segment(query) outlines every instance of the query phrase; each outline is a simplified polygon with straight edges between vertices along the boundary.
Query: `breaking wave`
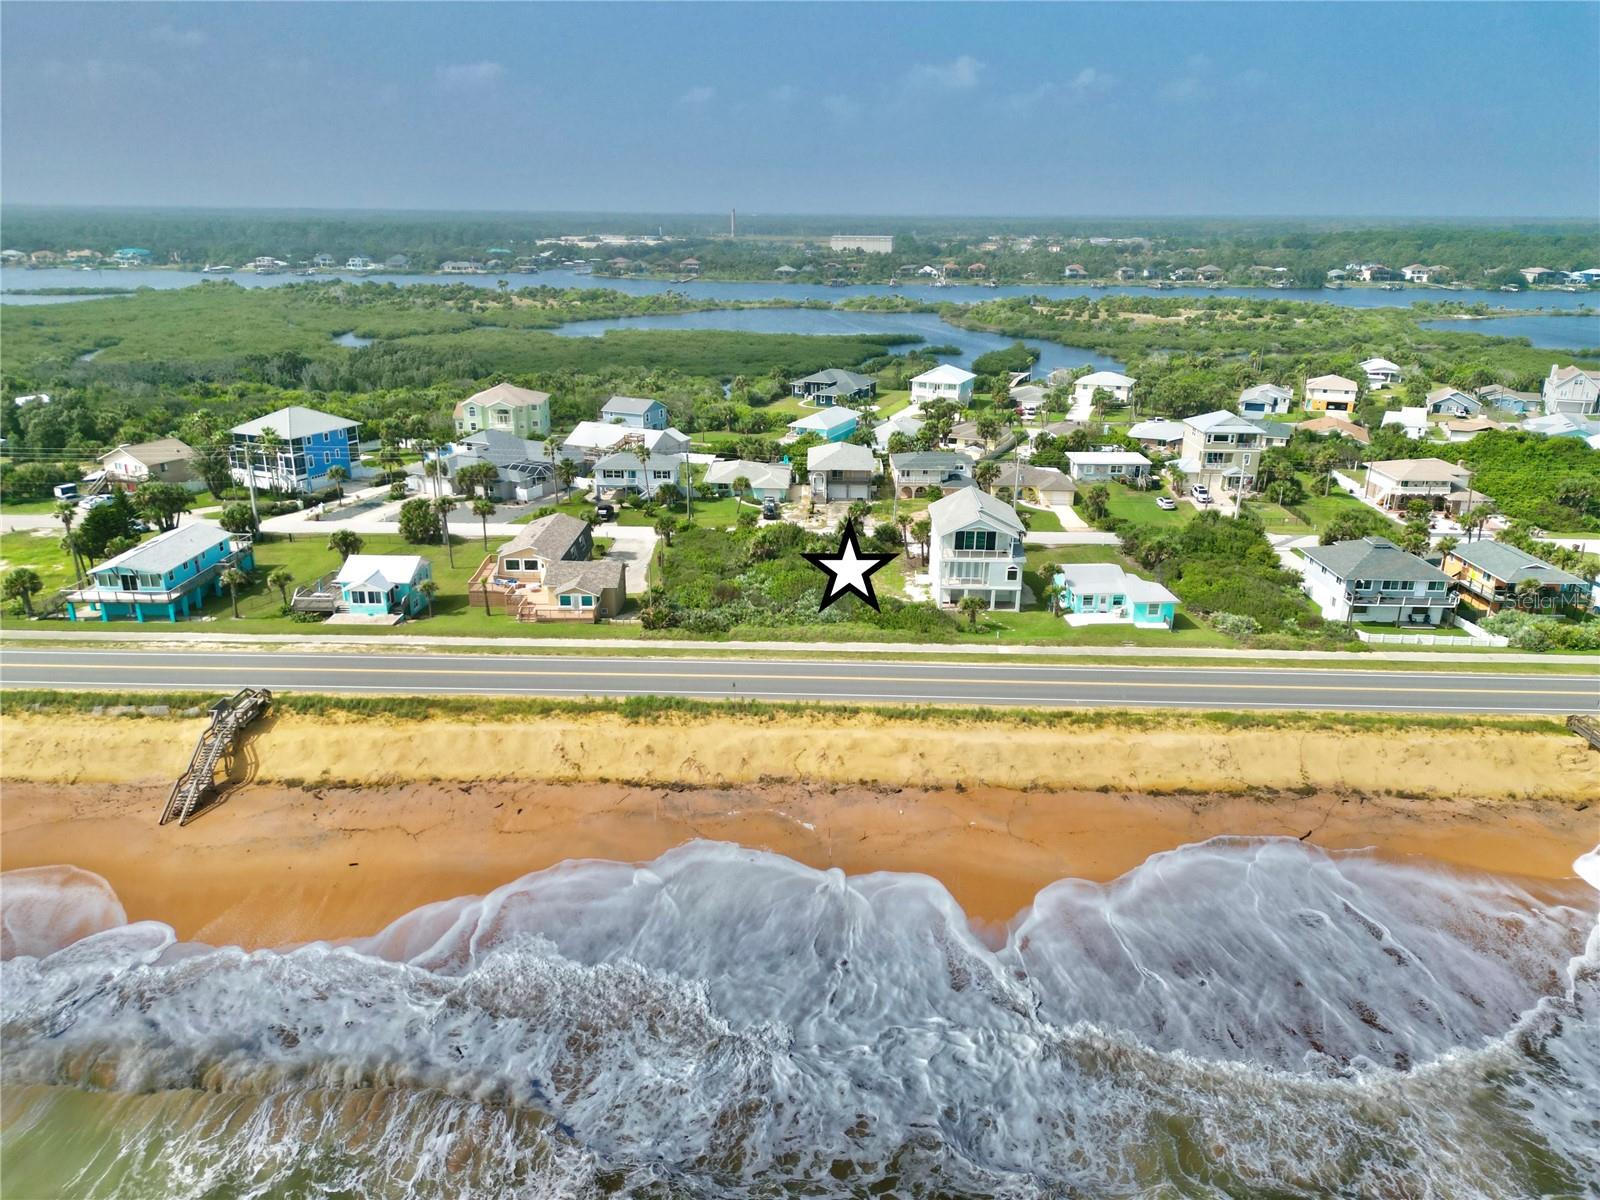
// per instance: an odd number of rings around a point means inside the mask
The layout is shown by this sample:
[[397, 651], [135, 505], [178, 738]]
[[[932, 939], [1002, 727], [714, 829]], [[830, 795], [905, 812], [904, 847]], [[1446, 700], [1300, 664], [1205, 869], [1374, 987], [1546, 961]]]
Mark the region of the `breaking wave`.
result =
[[1067, 879], [1046, 889], [992, 946], [937, 881], [903, 873], [848, 877], [728, 844], [690, 843], [643, 867], [576, 861], [514, 881], [487, 896], [424, 906], [369, 939], [254, 952], [179, 943], [166, 925], [126, 922], [105, 882], [68, 869], [7, 875], [3, 929], [4, 1145], [8, 1191], [47, 1186], [75, 1196], [749, 1196], [1528, 1196], [1600, 1190], [1600, 944], [1594, 890], [1577, 881], [1535, 895], [1511, 879], [1321, 851], [1286, 839], [1220, 839], [1159, 855], [1108, 886]]

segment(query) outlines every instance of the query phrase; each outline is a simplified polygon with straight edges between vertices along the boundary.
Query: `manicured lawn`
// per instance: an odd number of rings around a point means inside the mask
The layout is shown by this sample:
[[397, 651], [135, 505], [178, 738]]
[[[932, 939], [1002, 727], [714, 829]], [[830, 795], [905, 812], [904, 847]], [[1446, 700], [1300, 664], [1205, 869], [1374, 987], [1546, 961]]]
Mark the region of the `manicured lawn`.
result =
[[39, 574], [44, 589], [36, 599], [41, 601], [57, 589], [73, 583], [70, 555], [60, 546], [63, 532], [58, 528], [45, 531], [21, 531], [0, 535], [0, 574], [19, 567], [29, 567]]
[[1315, 531], [1305, 520], [1277, 504], [1257, 499], [1245, 499], [1245, 510], [1260, 519], [1268, 534], [1308, 534]]
[[1030, 532], [1065, 532], [1060, 519], [1053, 510], [1026, 507], [1019, 511], [1026, 514]]
[[[1164, 490], [1139, 491], [1119, 483], [1108, 483], [1110, 512], [1113, 516], [1139, 524], [1163, 528], [1173, 528], [1186, 523], [1197, 511], [1188, 503], [1180, 503], [1174, 511], [1160, 509], [1155, 502], [1159, 496], [1169, 494]], [[1087, 488], [1081, 485], [1077, 494], [1081, 497]]]
[[16, 501], [8, 500], [0, 501], [0, 511], [7, 515], [52, 515], [59, 501], [52, 497], [48, 499], [24, 501]]
[[[726, 528], [736, 524], [739, 502], [732, 496], [695, 500], [693, 504], [693, 525], [717, 528]], [[686, 504], [680, 503], [653, 514], [625, 505], [618, 506], [616, 524], [633, 527], [652, 527], [660, 514], [664, 511], [686, 524], [689, 519]], [[593, 520], [595, 505], [591, 502], [573, 499], [549, 506], [541, 506], [515, 519], [512, 523], [525, 524], [535, 519], [536, 514], [546, 507], [552, 507], [557, 511], [580, 519]], [[759, 504], [749, 503], [744, 506], [747, 511], [760, 512]]]

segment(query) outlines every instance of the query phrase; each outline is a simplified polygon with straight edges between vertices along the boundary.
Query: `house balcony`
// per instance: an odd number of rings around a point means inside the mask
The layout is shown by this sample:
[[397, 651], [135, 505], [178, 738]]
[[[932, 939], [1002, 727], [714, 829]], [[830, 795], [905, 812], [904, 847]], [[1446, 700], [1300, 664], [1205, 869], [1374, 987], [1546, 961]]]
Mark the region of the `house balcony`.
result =
[[1450, 608], [1457, 604], [1459, 596], [1453, 589], [1444, 593], [1429, 593], [1369, 591], [1360, 592], [1347, 589], [1344, 593], [1345, 602], [1352, 605], [1405, 606], [1416, 606]]
[[941, 556], [950, 560], [975, 560], [1021, 562], [1025, 556], [1020, 544], [1012, 548], [1003, 550], [971, 550], [941, 549]]
[[244, 547], [169, 588], [145, 588], [125, 589], [92, 584], [68, 594], [67, 599], [73, 603], [90, 604], [161, 604], [176, 603], [180, 598], [211, 586], [224, 570], [237, 566], [249, 553], [249, 547]]

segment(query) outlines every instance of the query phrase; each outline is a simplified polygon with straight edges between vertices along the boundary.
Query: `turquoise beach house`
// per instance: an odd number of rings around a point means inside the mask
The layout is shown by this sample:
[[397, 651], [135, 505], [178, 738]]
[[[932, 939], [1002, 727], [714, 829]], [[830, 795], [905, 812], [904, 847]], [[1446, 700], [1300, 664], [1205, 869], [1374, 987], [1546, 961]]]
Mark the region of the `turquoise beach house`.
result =
[[213, 525], [194, 522], [159, 535], [90, 569], [90, 585], [69, 594], [66, 603], [67, 616], [72, 620], [132, 618], [140, 622], [153, 618], [175, 621], [201, 609], [208, 598], [226, 593], [221, 576], [230, 566], [249, 571], [254, 567], [253, 550], [248, 538], [238, 538]]
[[1058, 603], [1068, 624], [1077, 625], [1122, 623], [1145, 629], [1173, 629], [1177, 597], [1159, 584], [1128, 573], [1118, 565], [1106, 563], [1083, 564], [1063, 564], [1054, 579], [1061, 592]]
[[427, 607], [427, 598], [419, 589], [423, 582], [432, 578], [430, 562], [419, 556], [355, 554], [346, 558], [334, 581], [340, 594], [340, 610], [363, 618], [412, 617]]

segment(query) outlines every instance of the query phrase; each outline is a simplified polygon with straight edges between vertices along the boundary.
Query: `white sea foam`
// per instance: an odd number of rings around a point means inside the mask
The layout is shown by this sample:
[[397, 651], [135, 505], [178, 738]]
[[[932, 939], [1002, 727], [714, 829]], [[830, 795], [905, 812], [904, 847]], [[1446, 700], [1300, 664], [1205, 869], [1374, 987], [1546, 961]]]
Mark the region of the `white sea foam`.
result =
[[[578, 861], [525, 877], [484, 897], [428, 906], [353, 944], [256, 953], [176, 945], [168, 929], [147, 923], [102, 930], [43, 957], [20, 954], [3, 965], [4, 1082], [204, 1096], [194, 1109], [123, 1121], [173, 1196], [288, 1177], [375, 1195], [669, 1187], [694, 1195], [734, 1195], [805, 1179], [822, 1194], [863, 1194], [872, 1186], [1014, 1195], [1142, 1195], [1179, 1181], [1198, 1195], [1269, 1189], [1282, 1194], [1520, 1195], [1600, 1186], [1594, 1099], [1600, 1092], [1600, 948], [1595, 895], [1578, 883], [1541, 898], [1504, 879], [1321, 852], [1290, 840], [1218, 840], [1160, 855], [1108, 887], [1067, 880], [1046, 889], [997, 950], [983, 944], [947, 891], [928, 877], [884, 873], [852, 878], [726, 844], [692, 843], [644, 867]], [[451, 1161], [455, 1190], [420, 1185], [424, 1165]]]

